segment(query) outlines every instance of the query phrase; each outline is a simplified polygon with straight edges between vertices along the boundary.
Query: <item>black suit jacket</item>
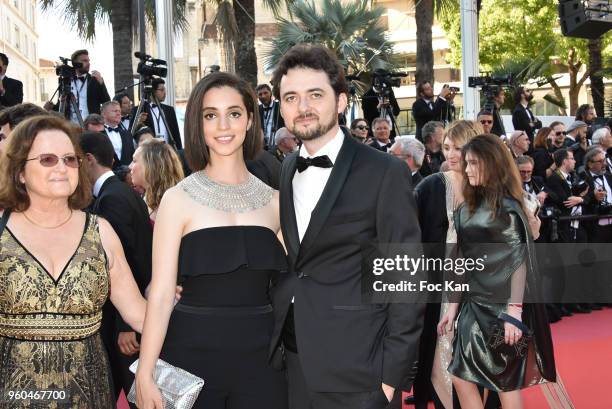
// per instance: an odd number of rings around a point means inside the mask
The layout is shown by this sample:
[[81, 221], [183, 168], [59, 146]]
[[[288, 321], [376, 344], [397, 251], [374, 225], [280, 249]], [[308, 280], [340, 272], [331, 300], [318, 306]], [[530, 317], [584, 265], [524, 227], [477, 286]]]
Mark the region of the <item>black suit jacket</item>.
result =
[[393, 142], [391, 141], [386, 145], [383, 146], [379, 145], [376, 139], [375, 139], [366, 145], [385, 153], [391, 148]]
[[535, 120], [533, 128], [530, 124], [532, 121], [530, 114], [535, 118], [529, 109], [520, 104], [517, 104], [514, 109], [512, 113], [512, 120], [513, 126], [515, 130], [521, 130], [527, 133], [529, 140], [533, 142], [535, 130], [541, 128], [542, 124], [540, 120]]
[[[100, 83], [88, 73], [86, 76], [87, 78], [87, 102], [88, 110], [89, 114], [101, 114], [101, 105], [106, 102], [110, 101], [110, 97], [107, 90], [106, 85]], [[55, 111], [59, 110], [59, 101], [53, 106]], [[69, 104], [68, 109], [71, 113], [70, 105]], [[83, 120], [85, 119], [83, 116]]]
[[[173, 139], [176, 151], [182, 149], [182, 143], [177, 119], [175, 109], [171, 106], [162, 103], [161, 106], [167, 121], [169, 129]], [[143, 112], [147, 112], [147, 120], [143, 123], [153, 131], [157, 129], [154, 124], [155, 119], [154, 119], [149, 102], [145, 102], [143, 109]], [[131, 129], [137, 109], [138, 108], [134, 107], [130, 117], [130, 129]], [[159, 118], [160, 123], [161, 125], [163, 119]]]
[[423, 98], [419, 98], [412, 104], [412, 114], [416, 124], [416, 138], [423, 143], [422, 136], [422, 128], [428, 121], [443, 121], [445, 116], [449, 109], [448, 106], [448, 102], [438, 96], [433, 104], [433, 108], [432, 110]]
[[275, 353], [294, 295], [293, 314], [299, 356], [306, 382], [311, 390], [317, 392], [357, 392], [378, 390], [382, 382], [397, 387], [409, 388], [416, 372], [418, 343], [422, 327], [423, 304], [361, 304], [361, 281], [362, 245], [374, 243], [420, 243], [420, 235], [411, 185], [411, 177], [408, 167], [399, 160], [358, 143], [345, 132], [344, 141], [328, 181], [314, 210], [308, 228], [300, 244], [293, 200], [292, 182], [296, 169], [296, 152], [287, 157], [282, 164], [280, 194], [280, 211], [282, 230], [288, 252], [289, 270], [279, 278], [272, 290], [275, 319], [270, 352], [271, 357]]
[[7, 77], [5, 76], [2, 82], [5, 92], [3, 96], [0, 96], [0, 105], [7, 107], [13, 106], [19, 104], [23, 103], [23, 85], [21, 81]]
[[[113, 170], [120, 166], [129, 166], [132, 161], [133, 155], [135, 151], [134, 140], [131, 134], [127, 130], [120, 129], [119, 133], [121, 137], [122, 141], [122, 147], [121, 158], [118, 157], [116, 153], [114, 153], [114, 157]], [[105, 131], [108, 136], [108, 132], [105, 127]]]
[[413, 174], [411, 178], [412, 180], [412, 185], [414, 188], [423, 180], [423, 176], [417, 170], [417, 172]]
[[[274, 137], [275, 132], [279, 129], [285, 126], [284, 120], [280, 114], [280, 102], [277, 100], [273, 100], [271, 108], [272, 110], [272, 116], [270, 120], [272, 121], [272, 126], [271, 137]], [[265, 110], [263, 104], [259, 104], [259, 110], [260, 120], [261, 126], [265, 133], [265, 127], [264, 116]]]
[[[93, 213], [97, 214], [106, 219], [116, 232], [121, 242], [126, 258], [136, 282], [142, 294], [151, 280], [152, 248], [152, 229], [146, 204], [128, 185], [120, 181], [115, 175], [105, 181], [101, 188], [98, 196], [95, 200], [92, 209]], [[116, 318], [117, 331], [122, 332], [133, 331], [121, 318], [117, 313]], [[107, 322], [107, 326], [113, 324]]]

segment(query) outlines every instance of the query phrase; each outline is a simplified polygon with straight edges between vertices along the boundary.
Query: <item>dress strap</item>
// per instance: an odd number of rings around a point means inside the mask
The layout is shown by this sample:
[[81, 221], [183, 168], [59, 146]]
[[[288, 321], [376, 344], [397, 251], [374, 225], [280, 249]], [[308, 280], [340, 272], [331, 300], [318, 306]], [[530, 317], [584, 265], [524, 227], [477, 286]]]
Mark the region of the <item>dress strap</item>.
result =
[[11, 213], [11, 209], [5, 209], [1, 218], [0, 219], [0, 236], [1, 236], [7, 224]]

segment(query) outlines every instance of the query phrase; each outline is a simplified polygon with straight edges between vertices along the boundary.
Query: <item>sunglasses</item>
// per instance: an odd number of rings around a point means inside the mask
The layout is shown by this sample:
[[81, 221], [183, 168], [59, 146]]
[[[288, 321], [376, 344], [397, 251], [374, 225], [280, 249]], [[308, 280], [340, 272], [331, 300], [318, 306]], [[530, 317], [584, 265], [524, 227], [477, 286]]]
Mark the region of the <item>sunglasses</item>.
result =
[[494, 122], [491, 120], [481, 120], [480, 123], [484, 125], [487, 124], [491, 124]]
[[565, 131], [559, 131], [555, 132], [556, 136], [567, 135], [567, 132]]
[[74, 154], [69, 154], [62, 157], [61, 158], [54, 154], [48, 153], [46, 154], [42, 154], [36, 157], [32, 158], [26, 159], [26, 161], [38, 160], [40, 164], [44, 167], [53, 167], [57, 165], [60, 159], [62, 160], [67, 167], [74, 168], [79, 168], [82, 162], [81, 158]]
[[369, 130], [369, 127], [364, 125], [359, 125], [355, 127], [357, 128], [355, 129], [364, 130]]

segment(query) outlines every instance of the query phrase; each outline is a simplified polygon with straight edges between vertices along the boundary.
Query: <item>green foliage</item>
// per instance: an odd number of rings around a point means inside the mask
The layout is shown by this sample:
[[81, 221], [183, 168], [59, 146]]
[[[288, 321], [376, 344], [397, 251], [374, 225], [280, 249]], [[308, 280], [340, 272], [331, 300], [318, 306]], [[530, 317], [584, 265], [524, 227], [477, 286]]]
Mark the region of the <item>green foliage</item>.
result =
[[[566, 37], [561, 34], [558, 18], [557, 0], [482, 0], [479, 23], [479, 54], [481, 69], [488, 71], [497, 71], [501, 62], [516, 60], [532, 60], [548, 62], [551, 56], [559, 57], [561, 63], [565, 63], [570, 49], [574, 48], [577, 53], [576, 61], [586, 62], [588, 58], [587, 40]], [[450, 63], [457, 67], [461, 66], [461, 33], [459, 7], [447, 8], [439, 15], [439, 20], [449, 38], [451, 50], [447, 57]], [[604, 37], [604, 49], [611, 53], [612, 33], [608, 32]], [[543, 70], [553, 67], [542, 66]]]
[[370, 7], [368, 0], [359, 0], [348, 2], [342, 2], [338, 0], [323, 0], [318, 7], [313, 1], [296, 1], [290, 7], [293, 20], [278, 18], [278, 33], [271, 46], [265, 52], [265, 63], [268, 68], [274, 67], [285, 52], [295, 44], [304, 43], [313, 43], [322, 44], [335, 51], [341, 63], [346, 67], [349, 74], [381, 68], [390, 68], [389, 58], [392, 53], [392, 45], [386, 41], [385, 29], [379, 22], [384, 10], [379, 7]]
[[[96, 22], [104, 22], [108, 21], [113, 9], [114, 1], [133, 1], [133, 11], [137, 11], [137, 4], [132, 0], [39, 0], [43, 11], [58, 10], [58, 14], [62, 15], [65, 24], [70, 27], [74, 27], [81, 38], [88, 40], [95, 39], [95, 26]], [[187, 29], [187, 22], [185, 17], [186, 7], [186, 0], [172, 0], [173, 8], [174, 25], [175, 31]], [[155, 31], [155, 0], [145, 0], [145, 15]], [[135, 18], [134, 25], [137, 26], [137, 18]]]

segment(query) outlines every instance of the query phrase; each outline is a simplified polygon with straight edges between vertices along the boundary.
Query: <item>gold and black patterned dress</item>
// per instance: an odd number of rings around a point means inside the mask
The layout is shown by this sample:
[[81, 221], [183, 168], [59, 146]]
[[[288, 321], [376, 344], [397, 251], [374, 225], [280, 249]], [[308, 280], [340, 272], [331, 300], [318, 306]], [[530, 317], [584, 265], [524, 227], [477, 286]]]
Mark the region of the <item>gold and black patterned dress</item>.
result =
[[[4, 396], [0, 397], [0, 408], [61, 408], [106, 409], [113, 408], [108, 360], [99, 333], [103, 306], [109, 294], [109, 280], [106, 256], [100, 240], [97, 217], [87, 214], [84, 231], [80, 244], [56, 281], [27, 249], [19, 242], [7, 226], [0, 237], [0, 391]], [[9, 399], [9, 392], [28, 391], [40, 393], [47, 390], [57, 391], [55, 398], [34, 400]], [[63, 400], [59, 399], [61, 390], [66, 393]]]

